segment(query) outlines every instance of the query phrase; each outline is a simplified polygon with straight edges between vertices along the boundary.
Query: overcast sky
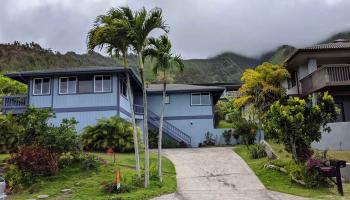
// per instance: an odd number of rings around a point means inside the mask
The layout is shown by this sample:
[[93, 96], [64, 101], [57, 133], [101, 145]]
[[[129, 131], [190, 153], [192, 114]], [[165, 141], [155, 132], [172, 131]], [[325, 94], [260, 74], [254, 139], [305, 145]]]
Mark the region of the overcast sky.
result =
[[171, 28], [169, 36], [173, 43], [174, 51], [186, 58], [206, 58], [225, 51], [231, 51], [250, 56], [256, 56], [281, 44], [288, 44], [300, 47], [312, 44], [340, 31], [350, 30], [350, 0], [153, 0], [65, 0], [0, 0], [0, 43], [7, 43], [17, 40], [23, 42], [35, 41], [44, 47], [63, 52], [72, 51], [79, 53], [86, 53], [86, 35], [92, 24], [95, 17], [100, 14], [104, 14], [109, 8], [124, 5], [128, 5], [135, 9], [144, 6], [149, 9], [156, 6], [163, 8], [165, 19]]

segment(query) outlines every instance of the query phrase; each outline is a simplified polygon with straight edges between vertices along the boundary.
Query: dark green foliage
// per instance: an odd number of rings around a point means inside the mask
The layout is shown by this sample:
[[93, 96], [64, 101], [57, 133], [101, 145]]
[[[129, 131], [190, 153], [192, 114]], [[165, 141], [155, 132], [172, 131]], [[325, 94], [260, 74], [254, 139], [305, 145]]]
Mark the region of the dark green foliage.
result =
[[46, 148], [52, 151], [65, 152], [77, 149], [78, 145], [77, 143], [75, 126], [78, 122], [73, 119], [64, 119], [58, 128], [48, 123], [48, 120], [56, 116], [52, 111], [43, 109], [37, 109], [33, 107], [28, 107], [25, 113], [17, 116], [10, 115], [0, 115], [0, 136], [5, 139], [0, 141], [0, 152], [6, 152], [15, 151], [18, 146], [26, 146]]
[[48, 120], [53, 118], [56, 116], [52, 111], [44, 109], [37, 109], [33, 107], [28, 107], [25, 113], [18, 116], [17, 118], [18, 122], [23, 128], [19, 135], [19, 144], [17, 145], [24, 146], [43, 147], [51, 150], [52, 151], [65, 152], [77, 149], [78, 144], [77, 143], [75, 126], [78, 122], [74, 119], [63, 119], [62, 123], [58, 127], [52, 126], [54, 125], [48, 123]]
[[282, 142], [288, 152], [292, 153], [293, 157], [296, 162], [304, 162], [309, 159], [312, 154], [310, 150], [312, 142], [316, 142], [320, 141], [322, 135], [322, 131], [329, 132], [330, 128], [327, 124], [335, 120], [337, 116], [337, 109], [332, 96], [327, 93], [322, 94], [318, 94], [316, 103], [314, 106], [310, 95], [306, 100], [295, 97], [291, 97], [286, 101], [278, 101], [273, 104], [272, 105], [267, 113], [266, 119], [263, 124], [264, 130], [268, 136]]
[[232, 137], [232, 130], [225, 130], [222, 134], [224, 138], [226, 144], [228, 145], [229, 144]]
[[[154, 148], [158, 148], [158, 141], [159, 129], [155, 128], [151, 128], [150, 130], [149, 128], [149, 146], [151, 149]], [[162, 148], [178, 148], [182, 147], [180, 143], [174, 140], [163, 134], [162, 141]]]
[[306, 187], [311, 188], [316, 188], [320, 186], [321, 185], [327, 184], [327, 181], [323, 178], [319, 176], [318, 171], [314, 169], [312, 170], [308, 170], [304, 164], [290, 164], [286, 166], [287, 170], [292, 181], [299, 180], [304, 182]]
[[81, 139], [83, 147], [87, 150], [104, 151], [108, 148], [112, 148], [118, 152], [129, 152], [133, 151], [133, 139], [132, 128], [132, 124], [123, 119], [115, 116], [110, 118], [105, 118], [98, 120], [96, 125], [87, 126], [84, 130], [82, 136], [81, 134]]
[[255, 145], [250, 145], [249, 148], [249, 153], [251, 157], [251, 158], [256, 159], [266, 157], [267, 155], [265, 151], [265, 146], [260, 144], [253, 144]]
[[0, 139], [1, 137], [0, 144], [0, 153], [7, 153], [16, 149], [18, 145], [18, 143], [19, 137], [21, 132], [23, 132], [23, 128], [17, 121], [15, 116], [11, 115], [12, 114], [4, 115], [0, 114]]
[[248, 145], [253, 144], [255, 140], [256, 137], [257, 125], [256, 123], [250, 120], [247, 120], [243, 118], [241, 118], [241, 119], [235, 122], [234, 125], [234, 134], [239, 137], [243, 144]]

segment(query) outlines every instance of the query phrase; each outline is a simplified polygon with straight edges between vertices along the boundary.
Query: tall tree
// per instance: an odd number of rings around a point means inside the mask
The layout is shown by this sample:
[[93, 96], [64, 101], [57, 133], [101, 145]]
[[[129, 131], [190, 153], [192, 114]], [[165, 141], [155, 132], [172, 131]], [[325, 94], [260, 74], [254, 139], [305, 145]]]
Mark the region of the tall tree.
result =
[[131, 43], [131, 38], [127, 35], [129, 34], [128, 29], [121, 25], [125, 19], [125, 12], [130, 12], [129, 8], [122, 7], [118, 9], [112, 9], [105, 15], [101, 15], [96, 18], [94, 26], [88, 33], [88, 49], [91, 53], [96, 47], [100, 47], [100, 49], [106, 48], [106, 50], [110, 55], [115, 57], [116, 59], [121, 57], [123, 62], [124, 68], [126, 69], [127, 93], [128, 95], [131, 114], [132, 125], [133, 129], [133, 135], [135, 156], [136, 166], [136, 171], [139, 178], [141, 177], [140, 166], [139, 152], [138, 145], [138, 138], [135, 119], [134, 106], [134, 102], [133, 95], [131, 89], [130, 79], [128, 63], [126, 57], [129, 47]]
[[160, 79], [162, 80], [163, 84], [162, 99], [161, 103], [160, 118], [159, 134], [158, 141], [158, 174], [160, 182], [162, 182], [162, 139], [163, 125], [164, 111], [166, 94], [167, 74], [169, 72], [175, 67], [176, 67], [182, 72], [184, 68], [184, 65], [180, 56], [178, 55], [174, 55], [171, 51], [172, 46], [170, 41], [166, 35], [162, 35], [159, 39], [151, 38], [149, 40], [149, 46], [144, 50], [143, 55], [145, 57], [149, 56], [156, 60], [155, 64], [153, 68], [154, 75], [160, 75]]
[[145, 156], [145, 187], [149, 187], [149, 154], [148, 131], [148, 117], [147, 96], [145, 80], [144, 69], [144, 65], [143, 52], [147, 44], [150, 33], [155, 30], [159, 29], [168, 32], [168, 27], [165, 23], [165, 21], [163, 18], [162, 10], [159, 8], [155, 8], [147, 11], [144, 7], [134, 12], [128, 8], [124, 8], [123, 10], [126, 20], [121, 21], [121, 25], [128, 31], [128, 35], [131, 39], [131, 44], [133, 48], [137, 55], [139, 68], [138, 69], [141, 76], [142, 84], [143, 97], [144, 117], [144, 128], [143, 132], [144, 136]]
[[[285, 89], [281, 86], [281, 82], [289, 77], [289, 73], [284, 67], [280, 65], [276, 65], [269, 63], [264, 63], [258, 66], [254, 69], [247, 69], [243, 74], [241, 78], [243, 84], [239, 91], [241, 96], [235, 100], [236, 105], [241, 106], [247, 106], [253, 115], [248, 117], [253, 117], [254, 121], [258, 120], [258, 124], [261, 129], [261, 123], [264, 119], [264, 117], [271, 104], [278, 100], [285, 95]], [[260, 128], [259, 131], [259, 141], [261, 138], [261, 133]]]

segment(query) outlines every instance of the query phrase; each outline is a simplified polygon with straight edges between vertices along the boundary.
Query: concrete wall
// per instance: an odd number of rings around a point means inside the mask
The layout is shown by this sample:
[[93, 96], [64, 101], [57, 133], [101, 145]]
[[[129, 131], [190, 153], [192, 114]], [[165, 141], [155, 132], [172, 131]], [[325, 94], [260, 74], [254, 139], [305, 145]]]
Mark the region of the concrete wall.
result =
[[332, 130], [330, 133], [322, 133], [322, 138], [320, 142], [312, 144], [312, 147], [322, 150], [328, 149], [331, 150], [350, 150], [350, 122], [338, 122], [336, 123], [331, 123], [329, 124]]

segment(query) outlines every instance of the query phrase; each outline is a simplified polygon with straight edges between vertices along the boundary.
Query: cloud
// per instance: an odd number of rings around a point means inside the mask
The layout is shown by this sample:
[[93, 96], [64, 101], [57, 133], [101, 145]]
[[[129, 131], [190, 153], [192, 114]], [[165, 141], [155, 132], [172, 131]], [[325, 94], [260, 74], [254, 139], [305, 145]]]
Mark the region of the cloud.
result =
[[224, 51], [232, 51], [251, 56], [256, 56], [281, 44], [289, 44], [299, 47], [312, 44], [325, 38], [334, 33], [345, 30], [350, 30], [350, 12], [348, 12], [350, 1], [344, 0], [190, 0], [178, 0], [174, 1], [156, 0], [152, 1], [144, 0], [115, 1], [105, 0], [83, 0], [79, 1], [69, 0], [3, 0], [0, 5], [0, 43], [7, 43], [16, 40], [24, 42], [36, 41], [45, 47], [64, 52], [71, 51], [82, 53], [86, 52], [86, 35], [92, 24], [95, 17], [106, 12], [112, 6], [130, 5], [134, 10], [144, 6], [149, 9], [156, 6], [162, 8], [166, 19], [171, 28], [169, 36], [173, 43], [174, 51], [181, 54], [186, 58], [202, 58], [214, 55]]

